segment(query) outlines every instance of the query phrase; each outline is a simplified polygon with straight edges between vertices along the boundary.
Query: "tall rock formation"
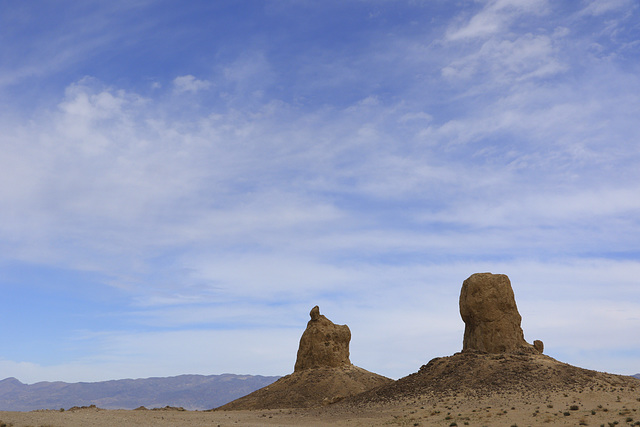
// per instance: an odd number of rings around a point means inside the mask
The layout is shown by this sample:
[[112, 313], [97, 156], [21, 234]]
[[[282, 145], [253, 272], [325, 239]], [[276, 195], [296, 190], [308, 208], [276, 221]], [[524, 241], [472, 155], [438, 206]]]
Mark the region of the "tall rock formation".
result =
[[391, 382], [393, 380], [352, 365], [349, 358], [349, 347], [351, 333], [347, 325], [336, 325], [320, 313], [319, 309], [316, 305], [310, 312], [311, 318], [300, 340], [294, 372], [282, 378], [270, 385], [218, 408], [222, 410], [269, 409], [282, 408], [304, 408], [320, 406], [336, 402], [342, 399]]
[[459, 303], [461, 316], [465, 324], [463, 350], [474, 350], [492, 353], [518, 352], [541, 353], [543, 348], [542, 341], [536, 341], [535, 346], [530, 345], [525, 341], [523, 331], [521, 327], [521, 317], [517, 309], [513, 290], [509, 278], [503, 274], [477, 273], [472, 275], [463, 282]]
[[319, 307], [315, 306], [310, 313], [311, 318], [300, 340], [294, 371], [300, 371], [306, 369], [325, 367], [334, 367], [347, 366], [351, 365], [349, 358], [349, 345], [351, 338], [351, 333], [347, 325], [336, 325], [324, 316], [320, 314]]
[[[605, 400], [610, 398], [608, 390], [613, 394], [625, 389], [633, 395], [640, 387], [640, 381], [634, 378], [584, 369], [560, 362], [542, 353], [543, 342], [536, 340], [532, 346], [525, 341], [511, 283], [506, 275], [486, 273], [479, 273], [471, 276], [463, 282], [459, 304], [460, 312], [465, 324], [463, 351], [450, 356], [434, 358], [416, 372], [394, 382], [367, 391], [350, 399], [348, 403], [354, 407], [383, 403], [395, 402], [405, 405], [410, 401], [424, 403], [430, 399], [441, 402], [459, 394], [468, 400], [489, 398], [493, 402], [501, 395], [520, 394], [528, 399], [544, 396], [548, 402], [550, 393], [561, 392], [568, 397], [567, 392], [588, 394], [601, 392]], [[491, 418], [486, 424], [492, 423]]]

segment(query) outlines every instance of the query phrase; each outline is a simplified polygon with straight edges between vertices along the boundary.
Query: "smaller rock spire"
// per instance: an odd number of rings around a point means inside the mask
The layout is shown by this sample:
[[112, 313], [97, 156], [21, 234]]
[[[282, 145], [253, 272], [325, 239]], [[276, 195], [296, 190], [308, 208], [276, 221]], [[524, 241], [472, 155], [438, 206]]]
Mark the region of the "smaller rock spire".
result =
[[349, 353], [349, 345], [351, 337], [351, 333], [347, 325], [336, 325], [320, 313], [319, 307], [316, 306], [311, 309], [310, 314], [311, 319], [308, 323], [306, 329], [301, 337], [295, 365], [294, 371], [299, 371], [312, 368], [350, 366]]

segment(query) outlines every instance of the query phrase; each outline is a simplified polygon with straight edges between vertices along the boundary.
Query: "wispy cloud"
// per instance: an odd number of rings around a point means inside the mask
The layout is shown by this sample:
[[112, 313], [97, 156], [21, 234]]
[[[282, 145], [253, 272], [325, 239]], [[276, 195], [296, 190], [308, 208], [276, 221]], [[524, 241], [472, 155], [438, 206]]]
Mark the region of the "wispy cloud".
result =
[[557, 52], [554, 48], [552, 39], [547, 36], [535, 36], [528, 34], [513, 41], [509, 40], [495, 40], [484, 43], [478, 52], [457, 60], [442, 69], [443, 76], [456, 79], [462, 78], [469, 79], [480, 73], [490, 73], [493, 79], [504, 85], [508, 82], [520, 82], [535, 78], [542, 78], [551, 76], [568, 69], [557, 56]]
[[522, 15], [537, 14], [543, 14], [548, 12], [547, 0], [490, 0], [484, 2], [481, 10], [470, 18], [462, 23], [451, 27], [447, 32], [446, 36], [448, 40], [455, 40], [479, 38], [483, 38], [489, 36], [508, 30], [509, 25], [511, 24]]
[[609, 12], [636, 7], [637, 7], [632, 0], [587, 0], [583, 2], [585, 6], [580, 13], [584, 14], [598, 16], [605, 14]]
[[200, 80], [196, 79], [194, 76], [190, 75], [176, 77], [173, 81], [174, 87], [177, 93], [184, 92], [190, 92], [195, 93], [202, 90], [208, 89], [211, 85], [210, 81]]

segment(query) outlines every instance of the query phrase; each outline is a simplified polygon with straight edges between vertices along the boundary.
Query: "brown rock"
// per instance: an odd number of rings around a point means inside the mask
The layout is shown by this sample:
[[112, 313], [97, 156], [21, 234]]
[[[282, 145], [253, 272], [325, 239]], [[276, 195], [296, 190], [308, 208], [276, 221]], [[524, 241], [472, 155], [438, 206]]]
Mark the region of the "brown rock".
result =
[[350, 366], [349, 353], [349, 345], [351, 337], [351, 333], [347, 325], [336, 325], [324, 316], [320, 314], [319, 307], [315, 306], [310, 313], [311, 319], [308, 323], [306, 329], [301, 337], [295, 365], [294, 372], [306, 369], [325, 367], [333, 368], [343, 366]]
[[390, 379], [350, 364], [349, 356], [350, 330], [346, 325], [336, 325], [321, 314], [317, 306], [310, 311], [311, 318], [301, 338], [294, 372], [265, 387], [218, 408], [222, 410], [242, 410], [288, 408], [306, 408], [322, 406], [338, 402], [347, 397], [355, 395], [379, 386], [394, 382]]
[[477, 273], [464, 280], [460, 296], [460, 312], [465, 324], [463, 351], [473, 350], [491, 353], [500, 353], [521, 351], [541, 353], [541, 344], [539, 350], [525, 341], [521, 325], [521, 317], [517, 309], [514, 295], [509, 278], [504, 274]]

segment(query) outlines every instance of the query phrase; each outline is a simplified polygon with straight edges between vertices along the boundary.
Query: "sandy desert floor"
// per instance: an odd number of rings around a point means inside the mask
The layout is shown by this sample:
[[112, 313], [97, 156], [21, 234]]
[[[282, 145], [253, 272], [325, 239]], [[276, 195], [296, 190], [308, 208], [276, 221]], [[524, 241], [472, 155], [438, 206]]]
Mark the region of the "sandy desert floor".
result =
[[456, 395], [417, 398], [410, 400], [357, 408], [337, 404], [318, 409], [296, 410], [217, 411], [211, 412], [164, 410], [138, 410], [132, 411], [118, 410], [84, 409], [63, 411], [0, 412], [0, 425], [19, 427], [67, 426], [71, 427], [110, 426], [315, 426], [515, 426], [579, 425], [596, 426], [621, 426], [640, 425], [640, 390], [614, 389], [594, 392], [587, 389], [580, 392], [541, 394], [534, 396], [519, 394], [496, 393], [480, 398], [469, 399]]

